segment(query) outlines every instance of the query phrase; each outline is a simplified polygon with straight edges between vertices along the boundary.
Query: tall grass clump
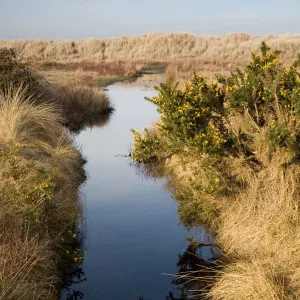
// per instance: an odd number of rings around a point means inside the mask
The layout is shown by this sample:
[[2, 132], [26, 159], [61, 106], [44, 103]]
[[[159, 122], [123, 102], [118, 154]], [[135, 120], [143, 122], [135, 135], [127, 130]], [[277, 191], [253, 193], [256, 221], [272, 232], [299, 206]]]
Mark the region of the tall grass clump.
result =
[[4, 48], [0, 48], [0, 90], [4, 93], [7, 86], [11, 85], [18, 90], [18, 86], [22, 85], [26, 86], [26, 91], [28, 96], [35, 96], [36, 99], [43, 95], [43, 101], [48, 100], [51, 96], [48, 90], [49, 87], [43, 78], [32, 72], [17, 56], [15, 50], [11, 49]]
[[58, 103], [62, 108], [64, 115], [67, 116], [65, 122], [71, 129], [76, 131], [82, 129], [89, 124], [97, 124], [97, 126], [102, 126], [107, 123], [111, 114], [114, 110], [109, 98], [104, 92], [98, 89], [94, 88], [67, 86], [63, 86], [58, 89], [59, 96], [58, 97], [59, 101]]
[[299, 57], [290, 67], [282, 66], [279, 50], [272, 51], [264, 41], [260, 47], [260, 53], [253, 52], [249, 63], [243, 69], [238, 69], [229, 76], [218, 76], [214, 82], [207, 82], [206, 78], [196, 75], [180, 90], [177, 84], [162, 84], [157, 88], [158, 96], [146, 100], [156, 105], [161, 115], [161, 120], [157, 123], [155, 131], [144, 129], [142, 133], [134, 129], [134, 146], [131, 157], [137, 162], [143, 163], [146, 169], [149, 162], [156, 162], [163, 165], [168, 179], [168, 185], [179, 204], [178, 209], [181, 222], [189, 226], [205, 225], [216, 234], [219, 247], [227, 261], [222, 269], [217, 271], [211, 291], [206, 295], [214, 299], [298, 299], [300, 295], [299, 278], [300, 247], [299, 240], [299, 186], [300, 94]]
[[26, 87], [23, 92], [27, 98], [34, 98], [35, 102], [41, 104], [47, 103], [50, 104], [47, 108], [55, 106], [57, 111], [61, 116], [61, 122], [73, 129], [77, 131], [81, 129], [88, 123], [95, 122], [99, 124], [105, 124], [108, 120], [113, 108], [109, 99], [103, 91], [94, 87], [78, 85], [77, 83], [60, 84], [52, 85], [41, 76], [30, 70], [31, 69], [17, 57], [15, 51], [11, 49], [0, 49], [0, 90], [5, 95], [8, 85], [17, 91], [21, 85]]
[[[22, 85], [18, 87], [11, 84], [7, 88], [0, 92], [0, 183], [0, 234], [1, 238], [0, 247], [1, 256], [0, 261], [0, 299], [58, 299], [61, 289], [65, 283], [69, 272], [76, 269], [82, 260], [81, 248], [76, 242], [78, 233], [77, 226], [81, 209], [78, 194], [78, 188], [84, 179], [83, 165], [84, 161], [79, 152], [74, 145], [72, 137], [67, 130], [63, 128], [60, 115], [54, 105], [37, 103], [36, 98], [28, 96], [28, 89]], [[78, 249], [73, 249], [76, 243]]]

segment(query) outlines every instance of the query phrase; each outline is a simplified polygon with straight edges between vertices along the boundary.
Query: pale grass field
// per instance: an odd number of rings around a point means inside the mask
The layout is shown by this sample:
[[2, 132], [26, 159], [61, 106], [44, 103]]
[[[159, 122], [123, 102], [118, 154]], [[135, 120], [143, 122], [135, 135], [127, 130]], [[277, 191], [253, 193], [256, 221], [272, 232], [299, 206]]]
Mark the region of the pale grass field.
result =
[[237, 61], [248, 61], [249, 53], [258, 50], [262, 41], [266, 41], [270, 47], [284, 51], [282, 58], [288, 62], [295, 59], [300, 48], [300, 35], [268, 35], [260, 37], [243, 33], [231, 34], [223, 36], [200, 36], [184, 33], [175, 33], [173, 34], [147, 34], [139, 36], [106, 39], [102, 40], [98, 40], [94, 38], [79, 41], [61, 40], [56, 41], [40, 40], [24, 40], [0, 41], [0, 47], [5, 47], [14, 48], [17, 52], [18, 56], [25, 58], [32, 58], [44, 60], [49, 59], [56, 61], [63, 61], [67, 59], [91, 59], [98, 62], [104, 60], [112, 61], [121, 60], [168, 60], [189, 58], [202, 58], [209, 62], [220, 59], [233, 63]]
[[[64, 40], [51, 41], [47, 40], [0, 40], [0, 47], [14, 48], [17, 54], [23, 61], [39, 67], [46, 79], [52, 80], [53, 70], [60, 70], [56, 77], [67, 82], [69, 75], [68, 71], [76, 71], [77, 80], [97, 83], [105, 76], [111, 79], [121, 76], [135, 74], [143, 67], [159, 61], [164, 66], [171, 64], [173, 69], [176, 69], [176, 79], [183, 80], [189, 79], [194, 71], [213, 80], [215, 75], [220, 73], [225, 75], [239, 67], [243, 66], [249, 59], [249, 53], [257, 51], [262, 41], [266, 41], [273, 50], [277, 49], [282, 51], [281, 59], [284, 64], [288, 65], [295, 60], [300, 52], [300, 35], [273, 35], [257, 36], [239, 33], [222, 36], [199, 36], [185, 33], [161, 34], [157, 33], [131, 37], [113, 38], [100, 40], [93, 38], [78, 41]], [[85, 67], [92, 64], [97, 67]], [[51, 62], [56, 62], [51, 68]], [[45, 62], [50, 63], [46, 68]]]

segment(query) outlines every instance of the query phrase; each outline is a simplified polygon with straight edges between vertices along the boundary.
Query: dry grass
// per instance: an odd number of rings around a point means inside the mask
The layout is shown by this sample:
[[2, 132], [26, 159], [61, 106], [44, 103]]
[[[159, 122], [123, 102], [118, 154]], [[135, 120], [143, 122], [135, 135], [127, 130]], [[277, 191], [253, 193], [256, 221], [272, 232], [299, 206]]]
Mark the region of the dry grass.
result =
[[221, 224], [218, 233], [218, 240], [224, 251], [232, 262], [223, 270], [211, 292], [213, 299], [299, 299], [300, 295], [299, 285], [300, 277], [300, 237], [299, 230], [300, 226], [299, 207], [300, 196], [299, 185], [299, 166], [291, 166], [287, 169], [282, 168], [283, 156], [280, 152], [270, 163], [268, 167], [259, 173], [249, 178], [249, 187], [246, 193], [237, 198], [228, 210], [224, 207], [220, 222]]
[[178, 66], [177, 64], [173, 62], [174, 63], [169, 63], [166, 69], [166, 83], [169, 84], [176, 83], [174, 82], [178, 81]]
[[18, 232], [10, 232], [10, 236], [6, 233], [2, 234], [1, 238], [0, 251], [1, 256], [0, 263], [1, 270], [0, 273], [0, 279], [1, 283], [0, 288], [0, 299], [5, 300], [26, 299], [24, 300], [39, 299], [54, 299], [56, 296], [55, 284], [59, 279], [56, 275], [56, 268], [53, 259], [53, 254], [48, 248], [49, 241], [40, 239], [37, 237], [22, 237], [22, 233]]
[[55, 141], [57, 136], [57, 131], [61, 130], [60, 127], [61, 118], [58, 113], [58, 111], [53, 105], [47, 104], [34, 105], [32, 98], [25, 98], [26, 88], [21, 88], [14, 90], [11, 85], [0, 97], [0, 125], [1, 123], [0, 137], [1, 143], [17, 143], [26, 144], [36, 139], [41, 140], [45, 140], [52, 145]]
[[82, 129], [88, 124], [98, 124], [98, 126], [102, 126], [106, 124], [109, 119], [109, 117], [113, 110], [111, 103], [108, 97], [102, 90], [94, 88], [81, 87], [69, 86], [64, 86], [57, 89], [58, 95], [58, 103], [62, 108], [63, 113], [66, 117], [66, 122], [68, 126], [72, 129], [76, 131]]
[[249, 52], [257, 51], [262, 41], [267, 41], [270, 47], [285, 51], [283, 57], [289, 61], [295, 59], [299, 51], [300, 43], [300, 35], [269, 35], [260, 37], [243, 33], [231, 34], [223, 36], [200, 36], [184, 33], [175, 33], [173, 34], [147, 34], [140, 36], [127, 37], [99, 40], [92, 38], [79, 41], [63, 41], [29, 40], [1, 41], [0, 46], [16, 49], [18, 55], [24, 58], [34, 58], [43, 60], [48, 59], [52, 59], [56, 61], [68, 59], [91, 59], [99, 62], [105, 60], [111, 61], [122, 60], [164, 60], [188, 58], [204, 58], [210, 61], [214, 59], [220, 60], [224, 59], [232, 62], [244, 60], [247, 61]]
[[40, 61], [42, 69], [76, 69], [81, 68], [84, 72], [91, 71], [104, 75], [120, 75], [120, 71], [124, 75], [139, 69], [143, 66], [159, 61], [170, 62], [177, 67], [179, 78], [187, 79], [195, 71], [202, 75], [206, 75], [212, 78], [215, 73], [226, 73], [248, 62], [250, 52], [257, 51], [262, 41], [266, 41], [272, 49], [282, 50], [281, 59], [285, 64], [289, 64], [296, 59], [300, 49], [300, 35], [275, 35], [257, 36], [239, 33], [222, 36], [200, 36], [184, 33], [175, 33], [173, 34], [149, 34], [138, 36], [106, 39], [102, 40], [91, 38], [79, 41], [62, 41], [30, 40], [0, 41], [0, 47], [14, 48], [18, 56], [27, 61]]
[[[179, 203], [179, 214], [183, 223], [191, 224], [199, 219], [217, 232], [217, 242], [225, 259], [225, 266], [211, 282], [216, 281], [207, 297], [214, 299], [224, 299], [228, 300], [247, 299], [268, 300], [299, 299], [300, 295], [300, 236], [299, 232], [300, 224], [299, 210], [300, 196], [300, 168], [298, 164], [290, 165], [285, 169], [284, 165], [291, 161], [291, 155], [282, 149], [270, 157], [267, 141], [263, 138], [267, 134], [254, 129], [251, 120], [246, 116], [231, 120], [236, 130], [243, 127], [243, 132], [252, 132], [250, 142], [263, 166], [260, 171], [255, 172], [245, 164], [243, 159], [229, 158], [227, 173], [229, 177], [237, 178], [242, 184], [236, 193], [224, 193], [208, 196], [201, 193], [206, 180], [203, 163], [204, 157], [192, 157], [188, 154], [181, 158], [172, 157], [167, 165], [172, 174], [169, 185]], [[209, 165], [217, 170], [221, 166], [210, 161]]]
[[144, 63], [140, 62], [126, 62], [122, 61], [108, 62], [97, 62], [82, 60], [81, 61], [60, 63], [51, 61], [45, 61], [39, 62], [35, 61], [29, 64], [31, 68], [32, 68], [53, 85], [68, 85], [86, 87], [104, 87], [117, 81], [133, 78], [140, 75], [139, 74]]
[[289, 294], [287, 287], [287, 278], [281, 277], [281, 269], [274, 269], [275, 266], [263, 261], [259, 260], [257, 261], [245, 262], [241, 262], [233, 264], [229, 264], [223, 271], [223, 274], [217, 283], [214, 285], [212, 290], [209, 294], [212, 299], [225, 300], [255, 299], [270, 300], [283, 300], [300, 299], [294, 294]]
[[[291, 161], [291, 154], [282, 149], [270, 156], [268, 145], [265, 138], [266, 133], [253, 129], [253, 122], [247, 114], [243, 116], [237, 116], [231, 121], [235, 130], [242, 128], [243, 132], [252, 132], [249, 146], [256, 150], [256, 155], [262, 163], [260, 170], [253, 171], [242, 157], [238, 158], [228, 157], [228, 163], [225, 167], [226, 172], [222, 171], [222, 166], [219, 161], [214, 162], [212, 157], [196, 156], [189, 153], [177, 154], [167, 159], [163, 168], [167, 175], [167, 185], [178, 202], [178, 212], [181, 222], [188, 226], [203, 225], [217, 233], [216, 241], [222, 254], [221, 259], [224, 267], [215, 270], [216, 276], [210, 278], [208, 283], [212, 284], [212, 289], [207, 295], [209, 299], [216, 299], [235, 300], [244, 299], [267, 300], [272, 299], [276, 300], [299, 299], [300, 295], [300, 217], [299, 213], [300, 195], [300, 164], [285, 165]], [[200, 192], [210, 183], [206, 167], [223, 182], [227, 180], [224, 176], [228, 176], [228, 183], [234, 178], [240, 183], [237, 187], [233, 185], [225, 190], [220, 189], [217, 194], [209, 194]], [[203, 291], [198, 290], [199, 297], [203, 296]], [[189, 272], [191, 279], [197, 275]]]
[[[108, 119], [112, 109], [109, 99], [99, 87], [98, 76], [95, 71], [88, 71], [93, 69], [93, 65], [89, 64], [80, 65], [82, 68], [84, 65], [88, 73], [92, 73], [92, 76], [85, 74], [83, 70], [79, 70], [75, 71], [78, 66], [70, 67], [70, 71], [50, 71], [50, 82], [38, 73], [33, 71], [16, 57], [14, 52], [3, 49], [0, 49], [0, 82], [0, 89], [6, 98], [15, 97], [15, 101], [4, 101], [2, 109], [5, 118], [14, 118], [16, 122], [30, 122], [30, 114], [36, 114], [36, 108], [29, 105], [28, 112], [24, 111], [23, 114], [29, 114], [27, 118], [14, 112], [19, 112], [20, 99], [34, 97], [36, 102], [42, 105], [38, 107], [41, 114], [41, 119], [45, 116], [54, 116], [50, 120], [42, 119], [41, 123], [45, 124], [47, 127], [51, 127], [51, 123], [56, 126], [59, 107], [64, 119], [64, 123], [77, 130], [84, 126], [87, 121], [96, 121], [105, 123]], [[7, 97], [5, 95], [8, 84], [10, 90], [17, 89], [21, 85], [26, 85], [26, 95], [19, 95], [15, 92], [7, 91]], [[21, 134], [27, 133], [31, 125], [25, 124], [26, 128], [12, 124], [13, 128], [18, 128]], [[16, 134], [7, 129], [5, 134]], [[123, 66], [122, 72], [130, 69]], [[29, 103], [28, 98], [23, 107]], [[4, 107], [9, 102], [9, 108]], [[31, 127], [37, 130], [35, 125]], [[61, 123], [61, 116], [58, 122]], [[45, 101], [49, 104], [45, 106]], [[6, 124], [6, 120], [3, 120], [4, 124]], [[24, 88], [21, 92], [25, 92]]]
[[84, 178], [83, 165], [83, 160], [80, 153], [75, 147], [71, 136], [62, 126], [60, 117], [53, 105], [45, 104], [37, 104], [33, 98], [28, 98], [26, 88], [21, 86], [18, 90], [8, 87], [5, 93], [0, 94], [0, 197], [0, 234], [1, 238], [0, 249], [1, 254], [0, 263], [0, 299], [54, 299], [59, 297], [59, 290], [62, 281], [60, 268], [65, 265], [61, 255], [61, 251], [65, 252], [62, 238], [75, 224], [81, 209], [78, 197], [78, 187]]
[[176, 70], [176, 77], [178, 82], [183, 83], [187, 81], [191, 78], [194, 73], [196, 73], [202, 76], [206, 76], [210, 81], [215, 80], [216, 74], [229, 75], [231, 71], [235, 71], [239, 67], [243, 66], [243, 61], [238, 60], [232, 63], [231, 63], [224, 59], [218, 59], [214, 58], [210, 59], [194, 58], [189, 58], [191, 59], [185, 58], [187, 59], [178, 59], [172, 60], [168, 63], [168, 67], [166, 69], [166, 74], [168, 78], [169, 72], [174, 73], [174, 70]]

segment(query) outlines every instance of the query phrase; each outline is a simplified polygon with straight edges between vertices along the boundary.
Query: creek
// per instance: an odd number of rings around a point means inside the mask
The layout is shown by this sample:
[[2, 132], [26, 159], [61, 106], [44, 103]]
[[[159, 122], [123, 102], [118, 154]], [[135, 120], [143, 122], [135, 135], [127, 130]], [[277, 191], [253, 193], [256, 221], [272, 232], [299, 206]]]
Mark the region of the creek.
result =
[[[86, 280], [71, 286], [68, 293], [79, 291], [77, 298], [71, 296], [67, 299], [110, 300], [124, 300], [181, 299], [182, 292], [174, 281], [174, 277], [163, 274], [177, 274], [179, 269], [178, 263], [179, 259], [178, 255], [182, 255], [189, 244], [186, 239], [191, 236], [205, 242], [209, 241], [203, 228], [199, 228], [188, 231], [179, 224], [176, 201], [172, 199], [168, 191], [164, 187], [164, 180], [142, 177], [130, 163], [130, 158], [122, 156], [129, 153], [132, 142], [132, 137], [130, 129], [141, 129], [145, 127], [150, 127], [153, 122], [160, 118], [155, 106], [144, 100], [145, 96], [150, 97], [155, 96], [156, 92], [153, 87], [163, 80], [159, 75], [145, 75], [133, 83], [126, 82], [118, 83], [108, 87], [107, 92], [116, 110], [106, 125], [101, 127], [93, 126], [81, 131], [77, 137], [77, 143], [81, 146], [83, 154], [87, 159], [86, 170], [88, 178], [81, 190], [83, 196], [86, 233], [84, 249], [86, 249], [83, 265]], [[211, 258], [212, 253], [210, 247], [204, 247], [201, 251], [201, 257]], [[171, 292], [175, 298], [167, 298]]]

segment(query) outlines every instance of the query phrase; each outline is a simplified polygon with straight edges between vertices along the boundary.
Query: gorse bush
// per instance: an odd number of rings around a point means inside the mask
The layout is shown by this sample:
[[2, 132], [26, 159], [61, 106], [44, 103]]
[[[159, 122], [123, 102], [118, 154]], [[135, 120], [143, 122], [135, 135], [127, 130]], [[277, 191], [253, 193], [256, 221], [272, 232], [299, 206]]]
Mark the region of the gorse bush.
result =
[[0, 176], [2, 184], [0, 185], [1, 205], [4, 212], [1, 219], [1, 227], [11, 226], [14, 219], [18, 222], [20, 227], [29, 227], [31, 233], [41, 232], [49, 228], [49, 222], [53, 217], [57, 206], [52, 201], [55, 184], [55, 174], [48, 172], [33, 162], [24, 160], [19, 155], [18, 150], [14, 149], [9, 152], [2, 151], [0, 155], [0, 164], [2, 169]]
[[[159, 135], [168, 139], [169, 152], [173, 154], [183, 150], [192, 150], [201, 153], [221, 153], [223, 149], [231, 147], [231, 139], [228, 131], [225, 127], [222, 115], [224, 112], [223, 104], [224, 98], [221, 93], [220, 89], [216, 83], [208, 84], [203, 77], [195, 75], [191, 81], [186, 84], [183, 91], [177, 89], [178, 85], [161, 84], [157, 89], [159, 96], [152, 98], [146, 98], [151, 103], [156, 104], [161, 115], [161, 120], [157, 125], [159, 129]], [[137, 155], [144, 155], [145, 150], [151, 154], [155, 155], [157, 151], [154, 146], [160, 144], [159, 140], [150, 136], [147, 131], [144, 131], [144, 136], [140, 135], [138, 131], [134, 131], [135, 141], [135, 150], [133, 153], [133, 158], [142, 159]]]
[[[193, 151], [198, 153], [219, 154], [223, 155], [227, 153], [233, 154], [239, 150], [248, 156], [251, 152], [247, 147], [247, 142], [251, 136], [245, 132], [234, 132], [230, 120], [233, 115], [248, 115], [254, 123], [256, 128], [269, 128], [266, 136], [272, 149], [278, 147], [285, 147], [297, 152], [298, 151], [296, 144], [299, 138], [299, 127], [300, 83], [297, 69], [300, 65], [300, 58], [290, 68], [283, 68], [278, 57], [279, 51], [271, 52], [269, 47], [262, 42], [260, 55], [253, 53], [251, 62], [247, 64], [244, 70], [238, 70], [227, 78], [220, 76], [215, 83], [208, 83], [205, 78], [195, 74], [190, 82], [186, 83], [183, 90], [178, 90], [178, 85], [162, 84], [157, 88], [158, 96], [146, 99], [151, 103], [156, 104], [161, 115], [161, 120], [158, 124], [160, 135], [168, 138], [168, 144], [171, 153], [177, 153], [181, 151]], [[145, 149], [147, 141], [151, 150], [149, 154], [155, 152], [152, 140], [147, 133], [140, 135], [135, 130], [135, 150], [132, 157], [139, 159], [138, 153], [142, 152], [138, 145]]]
[[132, 129], [132, 133], [134, 138], [134, 142], [133, 147], [134, 151], [131, 154], [134, 160], [141, 162], [150, 162], [161, 161], [168, 157], [172, 155], [170, 144], [168, 139], [162, 133], [156, 123], [150, 130], [144, 128], [140, 131]]
[[299, 115], [300, 95], [300, 85], [298, 69], [300, 65], [300, 57], [290, 68], [285, 68], [281, 65], [278, 56], [280, 51], [271, 52], [269, 47], [264, 43], [261, 44], [261, 55], [253, 53], [251, 62], [247, 64], [244, 70], [239, 70], [228, 78], [219, 77], [219, 83], [223, 84], [225, 91], [224, 95], [225, 99], [225, 104], [229, 113], [236, 113], [249, 114], [258, 127], [269, 127], [269, 131], [267, 135], [273, 150], [275, 146], [283, 147], [287, 147], [296, 151], [295, 144], [299, 137]]
[[158, 125], [161, 129], [162, 134], [168, 136], [171, 140], [174, 152], [175, 152], [187, 146], [204, 153], [216, 153], [222, 148], [228, 139], [227, 133], [221, 116], [223, 111], [223, 99], [217, 84], [210, 84], [206, 83], [203, 77], [199, 77], [195, 75], [190, 83], [188, 82], [183, 91], [177, 90], [177, 85], [173, 86], [163, 85], [158, 89], [159, 96], [147, 100], [150, 102], [158, 105], [158, 110], [161, 114], [161, 121]]
[[[157, 160], [161, 161], [172, 156], [177, 156], [177, 163], [172, 166], [174, 172], [178, 174], [178, 164], [184, 165], [179, 169], [189, 180], [183, 180], [183, 187], [189, 186], [187, 194], [191, 194], [189, 203], [189, 207], [199, 207], [198, 197], [200, 192], [202, 198], [207, 200], [205, 207], [201, 206], [201, 210], [205, 211], [205, 222], [219, 210], [214, 197], [220, 198], [232, 196], [246, 188], [247, 184], [243, 174], [236, 167], [254, 171], [261, 168], [267, 158], [278, 148], [283, 148], [297, 157], [299, 150], [298, 144], [299, 126], [297, 111], [299, 99], [299, 76], [297, 72], [298, 60], [289, 68], [284, 68], [278, 59], [279, 51], [271, 52], [265, 43], [261, 44], [261, 54], [252, 54], [252, 61], [242, 70], [238, 70], [229, 77], [218, 77], [215, 82], [209, 83], [206, 78], [194, 74], [193, 78], [180, 90], [177, 84], [162, 84], [157, 88], [158, 96], [145, 99], [156, 105], [161, 117], [155, 132], [146, 130], [142, 133], [134, 129], [134, 144], [132, 155], [133, 160], [147, 162]], [[191, 160], [200, 162], [195, 166]], [[192, 211], [184, 209], [180, 205], [181, 211]], [[183, 219], [190, 219], [182, 214]], [[176, 196], [177, 201], [183, 197]], [[202, 166], [203, 161], [209, 162]], [[206, 214], [208, 206], [210, 213]], [[245, 158], [244, 162], [238, 159]], [[258, 147], [264, 148], [258, 151]]]

